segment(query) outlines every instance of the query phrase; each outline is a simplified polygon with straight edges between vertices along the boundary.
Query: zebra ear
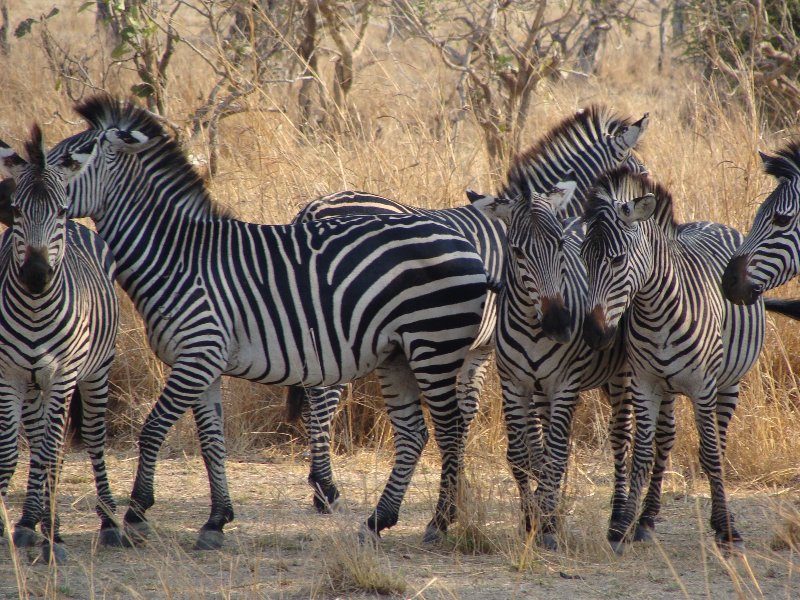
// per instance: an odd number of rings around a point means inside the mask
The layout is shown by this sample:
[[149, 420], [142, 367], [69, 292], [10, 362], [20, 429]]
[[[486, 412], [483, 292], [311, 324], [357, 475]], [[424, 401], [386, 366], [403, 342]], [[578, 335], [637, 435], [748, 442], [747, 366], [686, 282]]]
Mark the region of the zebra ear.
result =
[[545, 195], [555, 211], [558, 211], [567, 205], [572, 199], [577, 189], [577, 182], [572, 180], [560, 182], [548, 192]]
[[467, 194], [472, 206], [481, 212], [487, 217], [491, 219], [498, 219], [506, 222], [509, 220], [511, 209], [514, 204], [513, 200], [503, 197], [497, 197], [468, 190]]
[[56, 164], [51, 165], [52, 168], [60, 172], [65, 183], [69, 182], [80, 174], [93, 159], [96, 156], [98, 144], [96, 138], [83, 145], [64, 154]]
[[11, 227], [13, 223], [13, 218], [11, 206], [13, 195], [16, 189], [16, 181], [12, 178], [8, 178], [0, 181], [0, 223], [9, 227]]
[[138, 130], [122, 130], [115, 128], [111, 128], [102, 133], [102, 140], [108, 143], [116, 151], [135, 154], [145, 151], [161, 141], [164, 137], [160, 135], [150, 137]]
[[653, 193], [648, 193], [644, 195], [626, 202], [620, 202], [615, 204], [616, 211], [619, 218], [627, 225], [632, 225], [636, 222], [646, 220], [653, 216], [656, 206], [656, 199]]
[[4, 142], [0, 139], [0, 177], [10, 177], [15, 179], [20, 175], [22, 170], [27, 163], [27, 161], [21, 157], [11, 148]]
[[624, 146], [628, 148], [634, 148], [646, 129], [649, 121], [649, 113], [645, 113], [640, 120], [627, 127], [626, 130], [617, 136]]

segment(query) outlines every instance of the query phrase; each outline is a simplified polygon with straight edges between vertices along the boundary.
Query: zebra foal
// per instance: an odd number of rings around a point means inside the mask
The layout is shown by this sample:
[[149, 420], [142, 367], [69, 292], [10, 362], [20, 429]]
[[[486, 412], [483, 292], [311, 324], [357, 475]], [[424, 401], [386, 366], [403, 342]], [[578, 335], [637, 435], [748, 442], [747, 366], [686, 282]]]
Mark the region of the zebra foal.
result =
[[[632, 151], [648, 125], [648, 114], [636, 121], [618, 115], [606, 107], [593, 104], [567, 117], [542, 136], [515, 160], [497, 197], [515, 200], [537, 193], [546, 193], [568, 175], [576, 181], [577, 191], [559, 207], [559, 217], [574, 217], [582, 214], [587, 191], [599, 175], [623, 164], [638, 172], [645, 169]], [[459, 232], [472, 244], [484, 263], [490, 282], [502, 282], [506, 251], [505, 222], [487, 215], [472, 204], [441, 209], [427, 209], [411, 206], [366, 192], [344, 191], [321, 197], [305, 205], [294, 218], [297, 223], [355, 214], [417, 214], [450, 227]], [[305, 396], [310, 400], [310, 409], [305, 419], [311, 448], [311, 466], [309, 482], [315, 491], [313, 504], [324, 513], [339, 497], [333, 480], [330, 459], [330, 424], [344, 386], [334, 388], [295, 390], [288, 397], [290, 414], [299, 414]], [[481, 328], [459, 373], [458, 394], [467, 427], [476, 413], [496, 326], [496, 294], [490, 290], [485, 305]], [[616, 460], [624, 462], [628, 447], [622, 435], [615, 449]], [[472, 194], [471, 199], [482, 198], [482, 194]]]
[[449, 228], [411, 214], [338, 218], [299, 225], [271, 226], [242, 222], [221, 213], [185, 156], [150, 113], [130, 103], [120, 103], [107, 96], [95, 96], [76, 106], [90, 128], [62, 141], [48, 153], [48, 162], [72, 161], [75, 150], [94, 140], [98, 147], [86, 170], [68, 186], [71, 216], [90, 216], [113, 252], [118, 266], [117, 278], [144, 319], [151, 349], [172, 368], [160, 397], [146, 419], [139, 440], [139, 461], [125, 524], [133, 535], [144, 537], [148, 529], [145, 513], [155, 502], [154, 474], [158, 451], [170, 427], [184, 412], [193, 411], [211, 489], [211, 512], [196, 541], [198, 549], [218, 548], [224, 541], [223, 527], [235, 517], [226, 480], [220, 381], [223, 374], [275, 385], [330, 386], [378, 371], [395, 437], [395, 458], [391, 475], [365, 528], [376, 535], [397, 523], [400, 506], [428, 436], [420, 398], [428, 405], [442, 459], [439, 497], [424, 539], [436, 540], [455, 517], [455, 497], [463, 463], [464, 421], [455, 394], [457, 374], [479, 328], [488, 283], [483, 264], [471, 245]]
[[[98, 498], [97, 511], [101, 521], [100, 544], [123, 545], [123, 539], [113, 517], [116, 509], [106, 473], [104, 450], [106, 435], [105, 414], [108, 391], [108, 373], [113, 357], [120, 312], [113, 282], [115, 265], [108, 246], [91, 230], [67, 220], [66, 182], [78, 175], [83, 163], [79, 160], [46, 165], [41, 129], [35, 125], [26, 146], [28, 162], [0, 141], [0, 170], [16, 182], [16, 191], [8, 197], [10, 226], [0, 241], [0, 495], [4, 499], [18, 459], [17, 438], [21, 421], [30, 445], [30, 470], [22, 515], [14, 528], [13, 540], [17, 547], [35, 544], [35, 526], [40, 523], [44, 537], [42, 555], [60, 562], [66, 559], [55, 506], [58, 465], [64, 442], [68, 403], [76, 387], [81, 393], [71, 401], [82, 402], [83, 419], [81, 433], [92, 462]], [[95, 150], [92, 142], [74, 153], [84, 160]]]
[[763, 343], [765, 326], [763, 303], [745, 307], [734, 305], [723, 297], [719, 284], [725, 266], [743, 237], [734, 229], [720, 224], [707, 222], [675, 223], [671, 196], [666, 189], [645, 176], [632, 174], [623, 168], [598, 181], [585, 218], [587, 229], [582, 251], [589, 278], [589, 299], [583, 334], [590, 347], [601, 349], [614, 339], [622, 315], [627, 312], [626, 346], [632, 373], [632, 394], [636, 419], [636, 430], [628, 499], [620, 519], [611, 524], [607, 537], [616, 551], [622, 552], [629, 530], [638, 517], [638, 528], [651, 533], [660, 505], [660, 486], [649, 495], [640, 514], [641, 492], [653, 467], [657, 420], [673, 420], [674, 397], [680, 393], [692, 399], [700, 442], [700, 463], [709, 480], [712, 504], [710, 520], [717, 544], [726, 551], [744, 545], [727, 504], [722, 469], [727, 430], [739, 396], [739, 382], [756, 361]]

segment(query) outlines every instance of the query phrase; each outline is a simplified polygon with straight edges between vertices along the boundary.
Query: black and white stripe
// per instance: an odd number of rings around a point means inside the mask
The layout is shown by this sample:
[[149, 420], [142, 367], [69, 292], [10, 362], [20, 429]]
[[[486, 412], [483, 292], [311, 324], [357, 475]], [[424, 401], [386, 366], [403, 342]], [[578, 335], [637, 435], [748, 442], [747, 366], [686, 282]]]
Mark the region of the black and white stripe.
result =
[[[10, 198], [10, 227], [0, 239], [0, 496], [4, 499], [18, 459], [18, 432], [21, 421], [30, 445], [30, 466], [27, 490], [21, 518], [16, 522], [13, 539], [17, 546], [30, 546], [36, 542], [35, 526], [41, 524], [44, 557], [62, 562], [66, 557], [57, 514], [50, 509], [65, 435], [68, 403], [77, 387], [80, 393], [71, 402], [82, 402], [81, 433], [91, 459], [98, 496], [97, 512], [101, 520], [101, 544], [120, 545], [123, 540], [113, 518], [116, 508], [107, 477], [104, 454], [106, 434], [105, 415], [108, 392], [108, 372], [112, 361], [119, 320], [119, 308], [113, 282], [115, 267], [111, 252], [101, 238], [83, 226], [68, 221], [65, 180], [79, 173], [80, 161], [46, 166], [41, 130], [36, 125], [26, 146], [30, 163], [0, 141], [0, 169], [16, 181], [16, 191]], [[87, 159], [93, 145], [76, 150], [75, 156]]]
[[[600, 174], [624, 164], [637, 171], [645, 171], [644, 167], [632, 151], [647, 126], [647, 114], [635, 122], [617, 115], [606, 107], [590, 106], [566, 118], [521, 155], [510, 169], [498, 197], [514, 199], [527, 198], [536, 192], [545, 193], [568, 175], [576, 181], [577, 189], [569, 201], [559, 208], [559, 217], [582, 215], [586, 191]], [[471, 205], [440, 209], [426, 209], [410, 206], [366, 192], [343, 191], [319, 198], [303, 207], [294, 220], [300, 222], [356, 214], [404, 213], [421, 215], [459, 231], [474, 247], [484, 262], [490, 282], [502, 281], [505, 258], [505, 226], [502, 220], [487, 217]], [[315, 490], [314, 502], [319, 511], [325, 511], [338, 499], [338, 491], [333, 482], [330, 459], [330, 423], [344, 387], [332, 389], [308, 389], [304, 394], [296, 390], [289, 395], [290, 414], [299, 414], [301, 402], [306, 396], [312, 404], [305, 420], [309, 435], [312, 461], [309, 482]], [[484, 380], [496, 324], [496, 296], [489, 292], [480, 331], [459, 375], [458, 391], [459, 401], [469, 423], [477, 411], [480, 392]], [[472, 201], [484, 196], [467, 192]]]
[[712, 500], [711, 521], [718, 545], [727, 548], [743, 543], [727, 504], [722, 469], [728, 425], [738, 400], [740, 381], [757, 359], [764, 340], [764, 308], [761, 302], [745, 307], [733, 305], [722, 296], [719, 283], [726, 264], [743, 237], [732, 228], [711, 222], [675, 223], [669, 191], [644, 176], [621, 170], [601, 179], [591, 199], [586, 219], [587, 230], [582, 252], [589, 276], [589, 309], [584, 324], [584, 334], [591, 347], [602, 348], [613, 339], [623, 313], [628, 313], [626, 344], [633, 376], [632, 389], [636, 423], [634, 452], [628, 501], [620, 520], [611, 524], [608, 537], [615, 549], [621, 550], [629, 529], [638, 517], [640, 528], [652, 530], [660, 504], [660, 489], [653, 490], [640, 514], [641, 494], [653, 467], [657, 421], [672, 418], [674, 395], [687, 395], [693, 402], [700, 441], [700, 462], [709, 479]]
[[401, 501], [428, 435], [419, 396], [428, 404], [442, 456], [441, 486], [435, 514], [425, 534], [428, 539], [439, 537], [455, 515], [455, 492], [463, 457], [464, 422], [455, 396], [456, 375], [478, 330], [487, 287], [484, 265], [468, 243], [450, 229], [414, 215], [386, 215], [331, 219], [293, 226], [266, 226], [241, 222], [217, 213], [203, 184], [175, 144], [167, 138], [157, 121], [146, 111], [99, 96], [78, 105], [77, 111], [89, 121], [91, 128], [60, 143], [47, 159], [61, 161], [74, 149], [96, 138], [98, 155], [69, 187], [72, 216], [92, 216], [99, 232], [112, 248], [119, 268], [118, 280], [144, 318], [151, 347], [172, 369], [163, 392], [145, 422], [140, 438], [140, 458], [126, 522], [133, 531], [147, 531], [143, 513], [154, 503], [153, 477], [157, 453], [169, 429], [185, 410], [193, 410], [212, 491], [211, 513], [197, 543], [202, 549], [221, 545], [223, 525], [234, 518], [224, 470], [225, 451], [220, 398], [220, 376], [229, 375], [269, 384], [326, 386], [348, 381], [376, 370], [381, 378], [385, 400], [395, 434], [395, 463], [389, 480], [367, 525], [375, 534], [396, 523]]

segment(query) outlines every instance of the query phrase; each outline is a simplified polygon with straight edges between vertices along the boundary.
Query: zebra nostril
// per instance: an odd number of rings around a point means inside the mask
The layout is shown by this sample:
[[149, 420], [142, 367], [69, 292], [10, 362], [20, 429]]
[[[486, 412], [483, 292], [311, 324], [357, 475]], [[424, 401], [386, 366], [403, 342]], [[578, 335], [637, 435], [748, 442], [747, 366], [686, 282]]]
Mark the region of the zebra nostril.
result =
[[761, 284], [756, 284], [752, 286], [752, 290], [755, 294], [760, 295], [764, 290], [764, 286]]

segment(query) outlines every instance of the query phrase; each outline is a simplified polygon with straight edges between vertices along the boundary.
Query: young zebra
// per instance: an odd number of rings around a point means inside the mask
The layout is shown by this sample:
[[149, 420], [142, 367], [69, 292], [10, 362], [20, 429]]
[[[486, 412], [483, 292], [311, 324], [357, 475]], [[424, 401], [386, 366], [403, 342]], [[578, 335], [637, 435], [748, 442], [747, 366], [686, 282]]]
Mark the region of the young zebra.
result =
[[757, 301], [764, 292], [788, 282], [800, 272], [800, 142], [792, 142], [783, 148], [774, 156], [760, 154], [766, 172], [778, 179], [778, 185], [759, 207], [750, 230], [728, 264], [722, 280], [722, 287], [727, 299], [738, 304], [750, 304]]
[[[537, 540], [548, 549], [557, 549], [555, 510], [559, 499], [560, 484], [568, 461], [571, 426], [580, 391], [605, 386], [611, 402], [611, 437], [615, 458], [615, 491], [612, 502], [612, 521], [619, 519], [626, 499], [627, 470], [626, 463], [630, 434], [629, 375], [620, 335], [608, 350], [594, 352], [582, 340], [581, 329], [587, 294], [586, 270], [579, 253], [583, 234], [580, 219], [562, 219], [558, 216], [569, 203], [576, 188], [574, 181], [559, 184], [547, 194], [530, 193], [528, 197], [515, 201], [485, 195], [473, 203], [490, 217], [503, 220], [508, 226], [504, 284], [499, 294], [496, 339], [496, 361], [501, 383], [508, 440], [507, 457], [519, 489], [526, 529], [530, 532], [538, 517]], [[531, 493], [530, 476], [539, 481], [535, 494]]]
[[622, 315], [627, 311], [626, 345], [633, 376], [632, 388], [636, 423], [635, 444], [628, 501], [621, 519], [609, 527], [608, 538], [615, 550], [622, 551], [626, 535], [638, 515], [640, 527], [652, 531], [660, 499], [657, 493], [639, 515], [641, 491], [652, 469], [655, 425], [660, 412], [672, 420], [674, 395], [684, 394], [693, 402], [700, 441], [700, 463], [710, 482], [712, 503], [711, 522], [719, 546], [726, 550], [743, 545], [727, 505], [722, 472], [727, 429], [738, 399], [740, 380], [755, 362], [762, 346], [765, 326], [762, 303], [740, 308], [725, 300], [718, 286], [723, 270], [742, 238], [736, 230], [716, 223], [702, 222], [678, 224], [674, 221], [672, 199], [667, 190], [644, 176], [621, 170], [599, 180], [585, 217], [587, 230], [581, 253], [587, 266], [589, 283], [589, 308], [584, 323], [584, 337], [591, 347], [601, 350], [614, 339]]
[[76, 107], [91, 128], [63, 141], [48, 154], [49, 162], [69, 160], [74, 150], [96, 139], [98, 152], [81, 177], [69, 184], [71, 216], [90, 216], [117, 259], [119, 280], [145, 321], [152, 350], [172, 368], [164, 390], [146, 420], [139, 439], [140, 457], [125, 523], [134, 535], [147, 533], [146, 511], [154, 502], [153, 479], [157, 453], [169, 429], [186, 410], [193, 411], [211, 487], [211, 513], [198, 538], [197, 548], [218, 548], [223, 542], [223, 526], [234, 518], [225, 476], [220, 377], [229, 375], [269, 384], [323, 386], [344, 382], [377, 370], [395, 436], [395, 461], [390, 477], [366, 528], [376, 534], [397, 522], [400, 505], [428, 436], [419, 396], [429, 407], [442, 459], [439, 499], [425, 539], [438, 539], [455, 516], [455, 494], [463, 459], [463, 420], [455, 395], [456, 374], [477, 334], [488, 282], [482, 263], [470, 245], [450, 229], [417, 216], [395, 215], [340, 218], [293, 226], [270, 226], [245, 223], [220, 214], [189, 162], [148, 111], [99, 95]]
[[[65, 182], [77, 175], [82, 161], [70, 161], [46, 165], [41, 129], [35, 125], [26, 146], [29, 163], [0, 141], [0, 170], [16, 182], [16, 192], [9, 196], [11, 227], [0, 240], [0, 441], [0, 495], [4, 500], [18, 459], [18, 434], [20, 419], [30, 444], [30, 466], [27, 491], [21, 517], [15, 526], [13, 540], [17, 547], [32, 546], [37, 538], [34, 529], [39, 522], [44, 535], [43, 556], [61, 562], [66, 559], [58, 518], [51, 507], [65, 433], [67, 405], [77, 385], [83, 410], [82, 435], [92, 462], [98, 498], [97, 512], [101, 520], [100, 544], [122, 545], [122, 538], [113, 518], [116, 508], [107, 477], [104, 455], [106, 434], [105, 413], [108, 391], [108, 372], [113, 358], [120, 311], [113, 282], [115, 267], [109, 248], [97, 235], [80, 225], [67, 221]], [[75, 154], [85, 160], [94, 149], [94, 142], [77, 149]]]
[[[645, 169], [632, 151], [648, 125], [647, 113], [636, 122], [619, 116], [604, 106], [590, 106], [571, 115], [544, 135], [515, 161], [498, 196], [502, 198], [525, 198], [534, 192], [545, 193], [569, 174], [577, 181], [577, 193], [559, 209], [561, 218], [582, 215], [586, 191], [600, 174], [624, 164], [638, 172]], [[490, 281], [502, 281], [505, 249], [505, 232], [502, 220], [489, 219], [471, 205], [440, 209], [426, 209], [410, 206], [366, 192], [345, 191], [322, 197], [307, 204], [294, 219], [296, 223], [346, 215], [393, 213], [418, 214], [456, 229], [473, 245], [484, 262]], [[289, 415], [298, 415], [303, 400], [310, 399], [311, 409], [305, 420], [311, 448], [311, 467], [309, 482], [315, 490], [314, 503], [319, 511], [326, 512], [339, 496], [333, 481], [330, 460], [330, 424], [344, 386], [338, 388], [295, 390], [288, 395]], [[493, 343], [496, 318], [496, 296], [492, 291], [487, 296], [481, 330], [459, 374], [458, 397], [468, 427], [477, 410], [480, 393]], [[627, 444], [620, 438], [621, 461], [627, 453]]]

